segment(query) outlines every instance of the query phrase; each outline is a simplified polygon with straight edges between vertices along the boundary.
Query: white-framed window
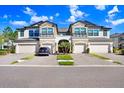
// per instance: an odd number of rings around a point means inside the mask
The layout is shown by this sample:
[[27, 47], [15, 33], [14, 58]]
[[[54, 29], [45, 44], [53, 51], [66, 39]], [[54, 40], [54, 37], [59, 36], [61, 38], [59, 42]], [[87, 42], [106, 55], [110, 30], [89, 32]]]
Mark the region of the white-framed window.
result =
[[99, 31], [101, 30], [97, 29], [88, 29], [88, 36], [99, 36]]
[[79, 35], [85, 35], [86, 33], [86, 28], [84, 27], [75, 27], [74, 30], [74, 34]]
[[41, 29], [41, 34], [44, 35], [53, 35], [53, 28], [51, 27], [44, 27], [42, 28]]
[[39, 30], [37, 29], [30, 29], [29, 32], [29, 37], [38, 37], [39, 35]]

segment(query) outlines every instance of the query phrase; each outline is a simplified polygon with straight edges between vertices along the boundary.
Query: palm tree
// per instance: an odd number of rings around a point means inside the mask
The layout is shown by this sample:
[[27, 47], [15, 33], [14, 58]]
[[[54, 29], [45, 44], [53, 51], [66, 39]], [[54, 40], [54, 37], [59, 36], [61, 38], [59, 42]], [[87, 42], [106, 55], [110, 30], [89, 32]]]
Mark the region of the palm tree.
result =
[[70, 50], [70, 43], [68, 41], [64, 41], [64, 40], [60, 42], [58, 48], [59, 46], [60, 51], [65, 54], [66, 52], [67, 54]]

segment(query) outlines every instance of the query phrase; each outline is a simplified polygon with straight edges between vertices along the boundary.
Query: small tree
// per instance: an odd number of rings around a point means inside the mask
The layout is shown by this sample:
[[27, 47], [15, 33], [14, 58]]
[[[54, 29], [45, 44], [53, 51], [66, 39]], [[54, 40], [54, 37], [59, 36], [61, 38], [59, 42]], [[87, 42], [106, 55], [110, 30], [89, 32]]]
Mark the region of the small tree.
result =
[[68, 53], [70, 50], [70, 43], [66, 41], [62, 41], [59, 45], [60, 50], [61, 48], [62, 53]]

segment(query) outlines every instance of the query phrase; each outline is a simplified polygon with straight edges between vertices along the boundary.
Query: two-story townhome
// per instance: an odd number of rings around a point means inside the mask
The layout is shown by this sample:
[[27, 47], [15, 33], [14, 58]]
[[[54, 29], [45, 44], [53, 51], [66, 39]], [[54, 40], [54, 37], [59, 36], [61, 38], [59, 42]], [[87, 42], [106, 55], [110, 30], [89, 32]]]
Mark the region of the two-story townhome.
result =
[[69, 28], [58, 28], [57, 24], [53, 23], [54, 22], [45, 21], [42, 21], [38, 22], [29, 26], [28, 26], [21, 28], [18, 29], [18, 38], [16, 42], [16, 53], [34, 53], [38, 52], [39, 48], [42, 47], [49, 47], [52, 54], [53, 53], [59, 52], [59, 48], [58, 46], [61, 41], [64, 40], [68, 41], [71, 45], [70, 49], [72, 53], [85, 53], [88, 48], [89, 48], [90, 52], [103, 53], [107, 53], [112, 52], [113, 48], [113, 44], [111, 40], [110, 39], [110, 29], [112, 28], [109, 28], [102, 26], [97, 25], [87, 21], [78, 21], [72, 24], [70, 24]]
[[113, 47], [116, 48], [124, 48], [124, 33], [116, 33], [114, 34], [113, 34], [109, 37], [112, 39], [113, 43]]

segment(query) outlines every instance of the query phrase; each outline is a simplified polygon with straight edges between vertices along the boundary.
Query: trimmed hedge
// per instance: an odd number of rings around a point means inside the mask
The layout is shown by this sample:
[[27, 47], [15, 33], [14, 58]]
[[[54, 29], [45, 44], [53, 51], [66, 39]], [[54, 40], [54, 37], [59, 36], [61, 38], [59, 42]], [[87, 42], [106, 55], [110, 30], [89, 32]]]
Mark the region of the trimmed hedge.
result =
[[57, 60], [73, 60], [72, 56], [67, 54], [63, 55], [57, 55]]
[[57, 63], [60, 65], [74, 65], [74, 62], [67, 61], [65, 62], [62, 61]]

